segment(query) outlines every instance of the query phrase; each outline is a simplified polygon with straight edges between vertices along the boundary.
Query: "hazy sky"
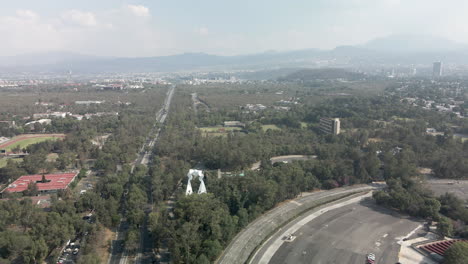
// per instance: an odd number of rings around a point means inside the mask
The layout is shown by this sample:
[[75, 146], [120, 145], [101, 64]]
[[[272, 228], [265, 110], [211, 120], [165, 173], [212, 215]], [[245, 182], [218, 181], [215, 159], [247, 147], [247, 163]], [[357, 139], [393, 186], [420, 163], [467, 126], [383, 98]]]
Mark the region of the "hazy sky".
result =
[[198, 0], [15, 0], [0, 0], [0, 56], [34, 52], [64, 50], [88, 54], [112, 56], [145, 56], [166, 55], [187, 52], [203, 52], [227, 55], [260, 52], [268, 50], [286, 50], [310, 48], [318, 48], [329, 49], [339, 45], [359, 44], [374, 38], [394, 34], [418, 33], [445, 37], [455, 41], [468, 43], [468, 1], [463, 0]]

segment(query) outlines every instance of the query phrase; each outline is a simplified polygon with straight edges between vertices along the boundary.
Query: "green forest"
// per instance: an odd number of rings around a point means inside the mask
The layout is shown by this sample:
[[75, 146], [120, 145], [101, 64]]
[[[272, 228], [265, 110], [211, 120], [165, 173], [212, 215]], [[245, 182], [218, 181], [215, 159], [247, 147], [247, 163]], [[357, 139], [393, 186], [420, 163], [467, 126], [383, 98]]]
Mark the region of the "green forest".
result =
[[[155, 114], [161, 107], [166, 89], [154, 88], [141, 95], [131, 94], [134, 104], [122, 106], [112, 104], [105, 106], [110, 111], [118, 111], [118, 116], [103, 116], [79, 121], [72, 118], [54, 119], [50, 125], [38, 128], [45, 132], [67, 134], [63, 140], [40, 142], [24, 149], [28, 154], [21, 163], [9, 160], [4, 168], [0, 168], [0, 182], [4, 184], [26, 174], [72, 170], [81, 170], [79, 179], [85, 178], [89, 169], [97, 179], [95, 187], [80, 196], [72, 189], [54, 194], [48, 211], [33, 206], [28, 197], [36, 195], [37, 191], [34, 187], [21, 194], [5, 194], [0, 205], [0, 263], [37, 263], [54, 260], [65, 242], [78, 236], [86, 238], [78, 259], [80, 263], [99, 263], [98, 246], [105, 230], [115, 230], [124, 216], [128, 225], [124, 246], [132, 255], [138, 251], [142, 226], [150, 233], [154, 249], [167, 246], [173, 263], [213, 263], [237, 233], [261, 215], [284, 201], [298, 197], [301, 193], [380, 181], [387, 182], [387, 188], [374, 193], [373, 197], [377, 204], [411, 216], [438, 222], [438, 232], [449, 236], [468, 237], [468, 209], [464, 208], [465, 201], [451, 194], [436, 197], [424, 184], [421, 168], [429, 168], [435, 178], [462, 180], [468, 175], [468, 143], [453, 135], [468, 130], [468, 121], [444, 112], [432, 111], [410, 104], [391, 85], [379, 83], [388, 87], [370, 95], [362, 96], [358, 86], [346, 87], [328, 83], [320, 84], [307, 82], [287, 84], [217, 87], [178, 87], [165, 124], [155, 124]], [[205, 170], [207, 194], [185, 196], [186, 174], [191, 167]], [[148, 166], [132, 166], [148, 136], [156, 128], [162, 128]], [[339, 135], [325, 135], [318, 129], [321, 117], [340, 117], [342, 130]], [[223, 122], [235, 120], [244, 123], [245, 127], [211, 134], [202, 132], [201, 127], [222, 126]], [[306, 155], [313, 158], [307, 160], [272, 164], [270, 158], [282, 155]], [[260, 111], [249, 111], [243, 103], [249, 96], [269, 107]], [[278, 100], [287, 97], [298, 103], [289, 105], [287, 110], [276, 108]], [[194, 111], [192, 97], [195, 91], [207, 106]], [[325, 96], [326, 87], [335, 92], [348, 92], [349, 96]], [[103, 147], [92, 143], [100, 135], [109, 135]], [[11, 136], [22, 132], [14, 129], [0, 130], [2, 136]], [[436, 90], [422, 90], [418, 93], [433, 97]], [[427, 133], [427, 128], [434, 128], [441, 132], [435, 136]], [[238, 176], [217, 176], [218, 170]], [[93, 213], [92, 221], [84, 221], [83, 216]], [[58, 155], [52, 162], [47, 158], [51, 152]], [[250, 170], [257, 161], [261, 164], [259, 170]]]

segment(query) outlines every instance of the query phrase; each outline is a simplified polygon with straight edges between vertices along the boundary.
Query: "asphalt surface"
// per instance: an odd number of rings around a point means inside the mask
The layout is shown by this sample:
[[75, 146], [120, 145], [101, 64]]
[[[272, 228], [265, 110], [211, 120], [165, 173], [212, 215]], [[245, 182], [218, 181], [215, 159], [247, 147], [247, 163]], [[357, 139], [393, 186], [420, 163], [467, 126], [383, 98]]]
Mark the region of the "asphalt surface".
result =
[[112, 241], [111, 252], [108, 263], [115, 264], [120, 264], [121, 262], [125, 263], [128, 257], [125, 251], [124, 245], [125, 233], [128, 228], [128, 223], [123, 219], [122, 219], [119, 226], [118, 230], [117, 237], [116, 239]]
[[[123, 245], [124, 240], [128, 226], [128, 225], [123, 217], [117, 231], [117, 238], [112, 241], [111, 252], [109, 257], [108, 264], [127, 264], [129, 257]], [[153, 245], [145, 224], [140, 230], [140, 235], [141, 237], [137, 255], [134, 262], [144, 264], [149, 263], [153, 263]], [[141, 148], [136, 159], [133, 164], [132, 171], [136, 165], [141, 164], [146, 165], [150, 159], [151, 151], [159, 137], [160, 129], [156, 127], [151, 131], [144, 144]], [[170, 108], [171, 101], [174, 94], [175, 86], [172, 86], [168, 92], [162, 108], [156, 113], [156, 123], [160, 124], [164, 123]], [[147, 207], [151, 207], [150, 203]]]
[[141, 227], [140, 234], [140, 251], [137, 256], [135, 263], [146, 264], [150, 264], [155, 263], [155, 261], [153, 251], [153, 240], [149, 232], [146, 232], [147, 228], [148, 216], [149, 211], [147, 211], [144, 225]]
[[[286, 163], [290, 163], [294, 161], [305, 160], [315, 159], [318, 157], [314, 155], [283, 155], [285, 156], [280, 156], [272, 157], [270, 160], [271, 164], [273, 164], [281, 162]], [[259, 161], [251, 165], [251, 170], [256, 170], [260, 168], [261, 164], [261, 162]]]
[[290, 163], [294, 161], [305, 160], [315, 159], [318, 157], [314, 155], [310, 156], [304, 155], [288, 155], [286, 156], [282, 156], [272, 157], [270, 160], [272, 164], [274, 164], [280, 162], [286, 163]]
[[429, 179], [426, 184], [433, 191], [436, 196], [439, 196], [444, 194], [448, 192], [448, 193], [452, 193], [464, 200], [468, 200], [468, 180], [458, 180], [438, 179]]
[[[324, 213], [301, 227], [293, 235], [297, 237], [291, 242], [284, 242], [274, 254], [268, 263], [272, 264], [293, 263], [315, 263], [319, 264], [332, 263], [364, 264], [366, 255], [373, 252], [376, 256], [375, 264], [390, 264], [397, 263], [400, 246], [397, 242], [422, 223], [378, 206], [370, 199], [366, 199], [359, 202], [344, 206]], [[282, 232], [277, 233], [260, 250], [251, 263], [258, 263], [263, 253], [275, 239], [281, 239]], [[301, 221], [298, 219], [293, 222]]]
[[[140, 264], [148, 264], [155, 263], [153, 239], [150, 235], [147, 225], [148, 219], [148, 215], [152, 212], [153, 206], [152, 200], [148, 201], [144, 225], [140, 229], [140, 245], [138, 250], [139, 252], [136, 257], [135, 263]], [[175, 86], [172, 86], [168, 92], [165, 100], [163, 108], [159, 111], [156, 118], [158, 123], [163, 124], [167, 117], [175, 90]], [[154, 147], [159, 137], [161, 129], [158, 128], [155, 135], [153, 139], [150, 140], [147, 146], [148, 150], [143, 156], [140, 162], [142, 164], [147, 165], [150, 159], [151, 154]], [[148, 197], [152, 198], [152, 193], [148, 192]]]
[[341, 195], [350, 194], [360, 191], [367, 191], [381, 187], [376, 185], [377, 186], [359, 185], [361, 186], [356, 186], [334, 189], [329, 191], [325, 191], [310, 193], [306, 193], [301, 197], [294, 200], [283, 203], [280, 205], [264, 214], [251, 223], [238, 234], [231, 242], [216, 263], [223, 263], [227, 264], [238, 263], [244, 263], [253, 252], [257, 246], [261, 244], [264, 239], [268, 238], [275, 229], [288, 222], [299, 212], [307, 209], [321, 201], [330, 200]]

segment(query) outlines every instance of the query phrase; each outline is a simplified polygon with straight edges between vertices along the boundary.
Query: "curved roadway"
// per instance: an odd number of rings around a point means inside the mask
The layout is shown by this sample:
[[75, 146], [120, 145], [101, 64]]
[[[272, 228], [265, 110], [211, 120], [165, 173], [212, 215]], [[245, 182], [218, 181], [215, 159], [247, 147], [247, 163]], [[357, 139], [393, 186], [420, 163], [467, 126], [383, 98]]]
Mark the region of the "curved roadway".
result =
[[[366, 254], [373, 252], [376, 256], [376, 264], [394, 264], [398, 261], [401, 239], [421, 224], [417, 221], [403, 216], [378, 206], [370, 199], [356, 199], [356, 200], [318, 215], [312, 219], [306, 219], [316, 212], [307, 215], [290, 223], [281, 231], [274, 234], [259, 250], [250, 263], [258, 264], [309, 263], [333, 263], [364, 264]], [[294, 240], [290, 242], [284, 241], [285, 234], [291, 234], [295, 236]]]
[[361, 185], [335, 189], [328, 191], [322, 191], [307, 194], [299, 198], [282, 204], [266, 213], [251, 223], [233, 239], [217, 262], [222, 264], [245, 263], [253, 253], [258, 246], [279, 228], [290, 221], [300, 213], [324, 203], [332, 201], [354, 193], [368, 191], [378, 188], [379, 185]]

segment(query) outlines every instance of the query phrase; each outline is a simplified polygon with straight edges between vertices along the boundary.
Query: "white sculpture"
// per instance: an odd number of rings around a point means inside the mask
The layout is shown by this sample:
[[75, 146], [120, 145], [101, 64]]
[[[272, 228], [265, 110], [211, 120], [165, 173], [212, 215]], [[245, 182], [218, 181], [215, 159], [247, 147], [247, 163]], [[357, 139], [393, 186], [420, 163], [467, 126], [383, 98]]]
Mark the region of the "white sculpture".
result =
[[200, 186], [197, 193], [199, 194], [206, 193], [206, 187], [203, 180], [204, 176], [202, 171], [200, 170], [190, 169], [187, 175], [188, 179], [187, 187], [186, 191], [186, 195], [190, 195], [194, 192], [193, 191], [191, 184], [191, 180], [195, 177], [199, 177], [198, 178], [200, 182]]
[[206, 187], [203, 180], [204, 176], [202, 175], [200, 176], [199, 177], [200, 185], [198, 190], [198, 194], [206, 193], [207, 191], [206, 192]]
[[191, 184], [191, 179], [189, 178], [186, 191], [186, 195], [191, 195], [193, 192]]

